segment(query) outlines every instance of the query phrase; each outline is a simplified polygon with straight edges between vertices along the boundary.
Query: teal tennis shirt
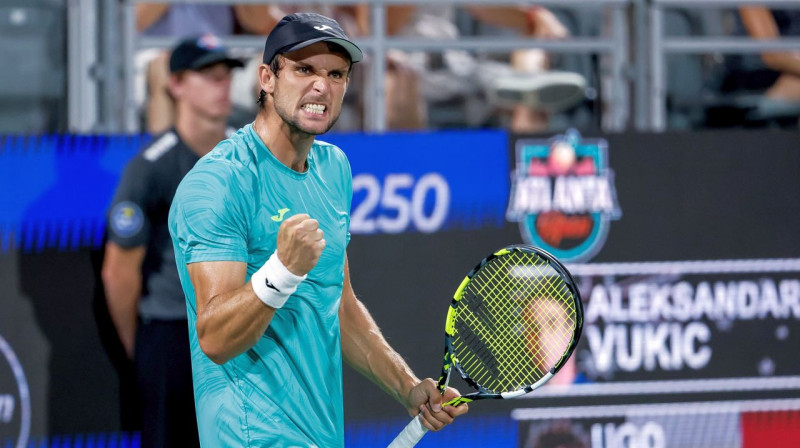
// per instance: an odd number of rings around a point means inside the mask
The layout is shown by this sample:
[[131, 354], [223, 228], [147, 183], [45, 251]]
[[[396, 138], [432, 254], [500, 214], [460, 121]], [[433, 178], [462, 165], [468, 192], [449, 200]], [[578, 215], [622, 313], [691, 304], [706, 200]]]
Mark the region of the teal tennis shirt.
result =
[[[349, 240], [349, 213], [352, 197], [352, 177], [349, 164], [343, 152], [335, 146], [317, 140], [309, 151], [307, 172], [297, 173], [276, 159], [248, 124], [202, 158], [179, 185], [169, 213], [169, 227], [175, 250], [176, 261], [187, 305], [197, 417], [201, 444], [206, 447], [337, 447], [344, 446], [344, 432], [341, 346], [338, 313], [344, 276], [345, 250]], [[195, 294], [186, 264], [210, 261], [235, 261], [247, 263], [247, 279], [264, 264], [275, 250], [279, 226], [287, 217], [304, 212], [319, 221], [327, 243], [319, 261], [282, 308], [278, 310], [266, 331], [253, 347], [222, 365], [215, 364], [200, 349], [196, 330], [197, 315]]]

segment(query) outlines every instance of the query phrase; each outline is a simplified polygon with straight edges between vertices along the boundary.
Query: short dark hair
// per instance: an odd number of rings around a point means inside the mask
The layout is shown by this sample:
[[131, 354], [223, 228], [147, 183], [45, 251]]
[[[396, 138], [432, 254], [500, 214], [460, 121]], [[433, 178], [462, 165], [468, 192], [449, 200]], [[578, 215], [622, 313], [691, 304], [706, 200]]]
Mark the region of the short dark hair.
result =
[[[349, 62], [347, 77], [350, 78], [353, 66], [353, 62], [348, 52], [341, 46], [331, 42], [325, 42], [330, 52], [346, 58]], [[284, 66], [283, 61], [284, 57], [281, 53], [275, 55], [268, 65], [270, 69], [276, 77], [279, 77], [279, 72]], [[259, 98], [257, 100], [257, 104], [259, 104], [259, 108], [263, 109], [266, 105], [266, 92], [262, 89], [259, 94]]]

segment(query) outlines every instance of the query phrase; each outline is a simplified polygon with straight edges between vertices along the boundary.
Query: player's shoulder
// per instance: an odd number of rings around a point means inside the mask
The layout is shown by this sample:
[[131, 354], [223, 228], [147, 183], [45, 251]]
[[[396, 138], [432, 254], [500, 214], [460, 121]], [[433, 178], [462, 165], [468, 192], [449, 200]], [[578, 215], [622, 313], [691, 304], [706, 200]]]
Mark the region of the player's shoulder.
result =
[[254, 155], [255, 148], [246, 128], [242, 128], [229, 134], [227, 138], [218, 143], [208, 154], [201, 158], [202, 163], [212, 166], [227, 166], [237, 168], [250, 168], [254, 163]]
[[312, 146], [312, 150], [317, 161], [338, 164], [349, 164], [348, 160], [344, 152], [336, 145], [320, 140], [315, 140]]
[[324, 151], [341, 152], [343, 153], [341, 149], [337, 146], [331, 143], [321, 140], [315, 139], [313, 143], [313, 147], [320, 151]]
[[201, 158], [187, 175], [185, 179], [198, 181], [196, 182], [188, 182], [198, 188], [207, 188], [202, 185], [210, 186], [218, 184], [223, 187], [234, 178], [243, 181], [252, 177], [255, 171], [254, 166], [252, 144], [245, 138], [241, 129], [232, 134], [226, 139], [220, 142], [207, 154]]

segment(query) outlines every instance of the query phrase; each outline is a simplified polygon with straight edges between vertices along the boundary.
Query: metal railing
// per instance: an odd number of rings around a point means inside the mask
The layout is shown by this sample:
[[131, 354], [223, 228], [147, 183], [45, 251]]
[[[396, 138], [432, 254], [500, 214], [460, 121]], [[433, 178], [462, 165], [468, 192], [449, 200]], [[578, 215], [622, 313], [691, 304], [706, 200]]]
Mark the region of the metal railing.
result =
[[68, 48], [67, 67], [68, 94], [67, 99], [67, 105], [70, 129], [89, 130], [99, 121], [97, 103], [98, 99], [97, 79], [91, 74], [98, 61], [97, 48], [96, 42], [98, 41], [97, 32], [98, 28], [97, 11], [97, 6], [94, 0], [70, 0], [67, 18], [67, 40], [70, 44]]
[[[612, 8], [610, 37], [574, 37], [557, 41], [518, 37], [463, 37], [456, 40], [428, 40], [420, 38], [390, 37], [386, 35], [386, 6], [393, 4], [429, 4], [431, 0], [368, 0], [371, 10], [371, 37], [356, 39], [357, 44], [380, 63], [371, 63], [365, 105], [368, 131], [382, 131], [386, 130], [386, 117], [384, 91], [385, 59], [387, 49], [437, 51], [449, 50], [506, 51], [527, 48], [540, 48], [555, 53], [609, 54], [612, 60], [610, 77], [612, 86], [608, 109], [610, 116], [606, 123], [609, 130], [620, 131], [624, 129], [629, 118], [629, 83], [626, 77], [629, 42], [627, 17], [625, 12], [632, 0], [538, 0], [529, 3], [547, 7], [572, 8]], [[124, 0], [122, 4], [124, 43], [123, 59], [124, 63], [124, 132], [139, 132], [137, 107], [134, 100], [134, 53], [143, 48], [167, 48], [175, 43], [175, 39], [138, 36], [135, 29], [135, 4], [148, 0]], [[228, 47], [263, 48], [265, 36], [240, 37], [220, 36]], [[504, 0], [436, 0], [437, 4], [458, 5], [519, 5], [520, 1]], [[363, 3], [356, 0], [280, 0], [269, 3], [300, 4], [354, 4]], [[167, 3], [243, 3], [263, 4], [266, 0], [166, 0]]]

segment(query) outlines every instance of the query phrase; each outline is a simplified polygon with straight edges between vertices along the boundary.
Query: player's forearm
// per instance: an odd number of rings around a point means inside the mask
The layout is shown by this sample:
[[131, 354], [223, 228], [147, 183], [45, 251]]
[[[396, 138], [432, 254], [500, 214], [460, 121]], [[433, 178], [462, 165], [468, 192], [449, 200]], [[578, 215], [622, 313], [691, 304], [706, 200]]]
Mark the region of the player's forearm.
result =
[[266, 330], [274, 315], [275, 310], [261, 302], [254, 292], [249, 282], [243, 286], [228, 293], [218, 295], [211, 298], [203, 309], [198, 311], [196, 328], [201, 349], [215, 363], [222, 364], [246, 351], [256, 344]]
[[367, 310], [354, 296], [341, 310], [340, 317], [343, 356], [347, 363], [380, 387], [399, 402], [407, 407], [409, 392], [419, 381], [405, 361], [398, 353], [391, 348]]
[[283, 221], [278, 232], [276, 252], [271, 255], [264, 265], [252, 274], [250, 281], [246, 281], [247, 263], [239, 261], [220, 261], [187, 263], [188, 274], [194, 288], [197, 317], [196, 330], [201, 349], [214, 363], [221, 364], [253, 347], [263, 335], [274, 316], [275, 310], [281, 308], [292, 296], [309, 271], [315, 266], [325, 245], [318, 222], [305, 214], [297, 214]]
[[102, 273], [105, 295], [110, 316], [123, 346], [129, 358], [133, 358], [135, 346], [135, 337], [137, 322], [138, 308], [141, 292], [141, 274], [137, 271], [126, 273], [105, 268]]

